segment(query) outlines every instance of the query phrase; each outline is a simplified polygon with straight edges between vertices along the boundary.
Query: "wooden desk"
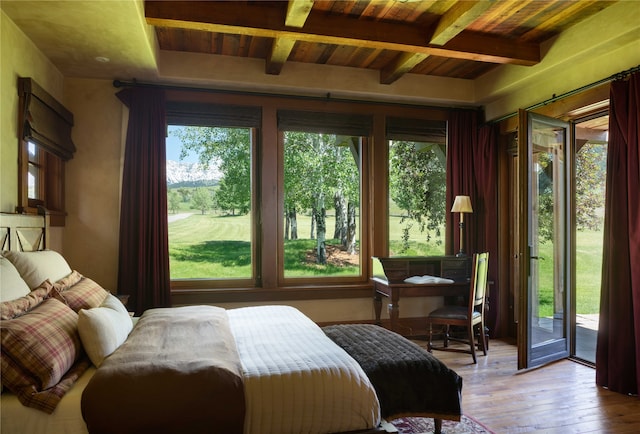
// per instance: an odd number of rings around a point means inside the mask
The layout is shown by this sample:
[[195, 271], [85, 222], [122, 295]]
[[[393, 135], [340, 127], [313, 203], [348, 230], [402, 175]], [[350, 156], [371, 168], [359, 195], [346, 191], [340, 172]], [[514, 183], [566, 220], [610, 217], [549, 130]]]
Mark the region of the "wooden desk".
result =
[[382, 296], [389, 297], [391, 302], [387, 305], [390, 318], [390, 325], [392, 330], [398, 332], [399, 327], [399, 303], [400, 297], [437, 296], [464, 296], [469, 294], [469, 282], [462, 282], [447, 284], [420, 284], [398, 283], [391, 283], [383, 278], [376, 277], [372, 278], [374, 285], [373, 298], [376, 319], [376, 323], [380, 324], [380, 320], [382, 304]]

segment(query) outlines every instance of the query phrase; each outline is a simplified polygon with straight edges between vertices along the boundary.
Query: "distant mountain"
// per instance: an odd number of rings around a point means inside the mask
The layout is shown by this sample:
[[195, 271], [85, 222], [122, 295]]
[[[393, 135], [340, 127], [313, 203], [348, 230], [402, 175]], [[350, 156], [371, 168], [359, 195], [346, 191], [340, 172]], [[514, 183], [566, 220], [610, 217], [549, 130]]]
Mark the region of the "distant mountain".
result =
[[185, 186], [214, 185], [218, 183], [222, 176], [221, 172], [214, 165], [207, 168], [198, 163], [191, 163], [167, 160], [166, 171], [167, 185], [172, 186], [176, 184], [181, 184]]

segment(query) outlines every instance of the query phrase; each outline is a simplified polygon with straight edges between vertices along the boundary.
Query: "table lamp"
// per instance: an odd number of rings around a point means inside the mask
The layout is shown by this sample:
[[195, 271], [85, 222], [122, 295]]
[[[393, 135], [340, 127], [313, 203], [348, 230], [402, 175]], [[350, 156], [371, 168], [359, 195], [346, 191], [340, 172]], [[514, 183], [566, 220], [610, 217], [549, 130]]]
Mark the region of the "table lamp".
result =
[[464, 251], [464, 213], [472, 213], [473, 211], [471, 204], [470, 197], [461, 195], [455, 197], [455, 200], [451, 210], [451, 212], [456, 212], [460, 213], [460, 220], [459, 224], [460, 230], [460, 250], [456, 256], [460, 257], [466, 255]]

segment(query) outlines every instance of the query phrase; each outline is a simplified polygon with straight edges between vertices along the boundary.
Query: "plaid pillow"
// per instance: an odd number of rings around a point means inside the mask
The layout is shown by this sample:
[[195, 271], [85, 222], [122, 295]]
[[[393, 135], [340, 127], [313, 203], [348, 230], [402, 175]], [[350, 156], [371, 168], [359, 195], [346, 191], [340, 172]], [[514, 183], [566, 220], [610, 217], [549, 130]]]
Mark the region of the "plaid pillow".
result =
[[38, 287], [25, 296], [13, 300], [2, 302], [0, 304], [0, 319], [5, 320], [9, 320], [24, 314], [30, 310], [37, 306], [50, 296], [54, 286], [47, 280]]
[[[77, 312], [81, 309], [88, 309], [100, 306], [106, 298], [109, 292], [107, 291], [94, 281], [74, 271], [70, 277], [60, 280], [53, 286], [57, 289], [51, 295], [69, 306], [73, 311]], [[80, 278], [74, 283], [70, 283], [76, 278], [74, 277], [71, 281], [67, 280], [77, 273]]]
[[74, 285], [78, 283], [83, 277], [77, 270], [73, 270], [70, 274], [63, 278], [55, 282], [54, 287], [60, 292], [66, 291]]
[[[0, 331], [2, 350], [0, 369], [1, 368], [1, 383], [15, 394], [23, 405], [51, 413], [61, 398], [79, 375], [76, 371], [70, 372], [71, 376], [61, 383], [61, 380], [83, 353], [77, 327], [78, 315], [61, 302], [50, 297], [27, 313], [14, 319], [0, 321]], [[76, 368], [82, 372], [82, 366]]]

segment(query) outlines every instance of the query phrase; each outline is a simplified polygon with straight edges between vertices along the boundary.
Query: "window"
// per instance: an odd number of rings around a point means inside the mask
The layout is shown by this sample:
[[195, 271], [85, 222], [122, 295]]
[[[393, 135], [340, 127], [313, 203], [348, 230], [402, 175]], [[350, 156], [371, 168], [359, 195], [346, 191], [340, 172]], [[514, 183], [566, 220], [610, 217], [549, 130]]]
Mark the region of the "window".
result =
[[255, 152], [261, 117], [260, 108], [244, 106], [224, 106], [206, 103], [168, 102], [167, 115], [169, 125], [167, 143], [167, 187], [168, 201], [170, 275], [173, 289], [259, 286], [259, 271], [256, 263], [257, 213], [255, 205]]
[[[172, 297], [175, 304], [259, 301], [310, 300], [331, 296], [337, 298], [363, 298], [371, 295], [372, 256], [388, 251], [387, 176], [389, 167], [388, 151], [399, 155], [401, 145], [422, 164], [417, 170], [428, 170], [429, 200], [441, 205], [433, 214], [422, 213], [425, 232], [419, 232], [418, 214], [412, 214], [411, 244], [432, 244], [433, 250], [418, 249], [415, 254], [437, 254], [444, 251], [444, 244], [437, 244], [444, 221], [446, 122], [400, 118], [410, 113], [446, 119], [446, 113], [410, 107], [387, 107], [363, 103], [341, 103], [239, 94], [176, 91], [168, 96], [167, 172], [170, 266]], [[394, 175], [393, 200], [400, 204], [398, 181], [408, 173]], [[397, 113], [398, 119], [387, 117], [384, 111]], [[400, 214], [400, 205], [394, 205], [394, 217]], [[396, 255], [402, 239], [391, 250]], [[392, 223], [401, 231], [398, 218]], [[172, 177], [174, 173], [183, 173], [183, 178]]]
[[169, 136], [167, 140], [167, 186], [168, 202], [170, 275], [172, 279], [252, 279], [254, 275], [252, 238], [253, 239], [251, 158], [253, 130], [246, 128], [205, 127], [197, 126], [181, 126], [171, 125], [169, 129]]
[[446, 123], [442, 121], [433, 121], [396, 118], [387, 118], [387, 135], [389, 151], [389, 175], [388, 179], [389, 193], [389, 256], [415, 256], [444, 255], [445, 251], [444, 235], [446, 191]]
[[73, 115], [45, 91], [29, 78], [19, 78], [18, 86], [19, 98], [19, 159], [18, 212], [37, 213], [39, 207], [47, 208], [52, 226], [63, 226], [65, 218], [64, 193], [64, 162], [72, 158], [75, 148], [71, 138], [71, 129], [73, 125]]
[[284, 244], [281, 262], [283, 266], [282, 275], [284, 279], [296, 278], [329, 280], [334, 279], [363, 279], [362, 258], [368, 258], [366, 242], [361, 235], [362, 219], [361, 201], [362, 181], [362, 163], [368, 137], [372, 127], [371, 117], [361, 115], [281, 110], [278, 114], [278, 128], [281, 133], [283, 154], [283, 210]]
[[363, 137], [286, 131], [284, 135], [284, 222], [284, 277], [311, 277], [356, 276], [361, 275], [360, 240], [360, 160]]

